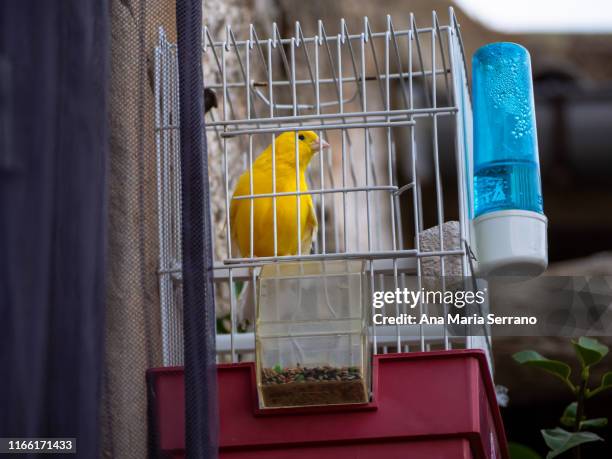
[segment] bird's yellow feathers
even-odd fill
[[[234,191],[230,208],[231,235],[242,257],[251,257],[251,217],[253,228],[253,256],[264,257],[274,256],[274,199],[276,203],[277,255],[298,255],[298,241],[301,241],[300,254],[309,254],[312,240],[317,228],[317,219],[310,193],[299,195],[300,222],[298,240],[298,199],[295,195],[272,197],[258,197],[251,199],[235,199],[241,196],[251,195],[251,174],[247,170],[239,179]],[[273,190],[272,145],[268,146],[253,162],[252,173],[252,195],[294,192],[298,190],[298,180],[300,192],[308,190],[304,172],[315,153],[329,145],[312,131],[300,131],[298,132],[285,132],[276,137],[274,146],[276,186]],[[296,141],[297,141],[299,169],[296,181]],[[251,216],[251,201],[253,212]]]

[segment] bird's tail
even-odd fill
[[[235,300],[236,322],[236,331],[242,333],[253,330],[255,318],[256,294],[256,284],[252,281],[237,281],[234,287],[236,302]]]

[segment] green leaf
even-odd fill
[[[571,427],[575,426],[577,407],[577,402],[571,402],[565,409],[560,421],[564,426]],[[580,430],[585,429],[602,427],[606,426],[608,422],[607,418],[597,418],[586,420],[584,416],[582,421],[580,424]]]
[[[596,418],[585,420],[580,423],[580,429],[597,428],[605,427],[608,423],[608,419],[604,417],[600,418]]]
[[[608,347],[600,343],[595,339],[584,337],[580,337],[578,341],[571,341],[584,367],[585,366],[591,366],[599,362],[602,358],[606,356],[608,352]]]
[[[591,432],[570,432],[558,427],[554,429],[545,429],[541,430],[542,435],[547,445],[551,450],[547,455],[545,459],[551,459],[558,456],[564,452],[569,450],[579,445],[590,442],[599,441],[603,441],[603,439],[597,435]]]
[[[524,445],[517,443],[513,442],[509,442],[508,447],[509,445],[509,450],[511,459],[542,459],[542,456],[540,455],[532,449]]]
[[[571,427],[575,425],[576,414],[577,410],[577,402],[572,402],[566,407],[560,420],[560,421],[564,426]]]
[[[605,390],[612,388],[612,371],[609,371],[603,375],[601,385],[595,389],[591,391],[588,391],[587,396],[587,398],[593,397],[595,395]]]
[[[514,360],[521,364],[538,368],[543,370],[558,377],[569,385],[572,390],[576,390],[575,389],[569,378],[572,369],[566,364],[564,362],[548,359],[535,351],[528,350],[515,353],[513,356]]]
[[[273,368],[275,372],[280,374],[281,373],[283,372],[283,368],[280,364],[276,364]]]

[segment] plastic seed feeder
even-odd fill
[[[330,261],[324,262],[284,263],[263,266],[258,282],[258,299],[256,325],[256,345],[257,383],[260,408],[274,408],[367,403],[369,399],[370,363],[368,355],[364,302],[363,263],[359,261]]]

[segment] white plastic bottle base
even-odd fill
[[[504,210],[488,213],[480,216],[472,221],[474,241],[478,263],[478,274],[490,276],[525,276],[534,277],[542,273],[546,268],[548,263],[547,248],[547,217],[535,212],[519,210]]]

